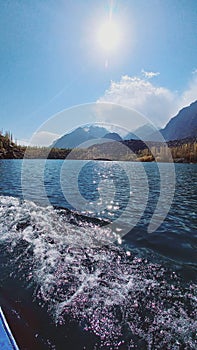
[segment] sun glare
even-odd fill
[[[119,46],[120,42],[121,32],[118,24],[115,22],[111,20],[107,20],[109,21],[104,22],[99,29],[98,34],[98,42],[102,49],[106,51],[114,51]]]

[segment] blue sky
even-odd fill
[[[6,0],[0,3],[0,128],[4,130],[11,130],[16,138],[20,140],[28,139],[48,118],[62,110],[80,104],[98,101],[108,101],[127,105],[147,114],[158,125],[162,125],[180,108],[196,99],[197,93],[197,22],[197,0],[130,0],[120,1],[85,0],[81,1],[57,0],[10,1]],[[108,17],[110,10],[114,19],[118,24],[122,34],[120,46],[113,52],[106,52],[98,45],[97,34],[99,28]],[[68,129],[72,127],[72,123],[68,119]],[[104,63],[108,60],[108,66]],[[78,121],[80,125],[80,116]]]

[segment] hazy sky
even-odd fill
[[[62,110],[79,104],[97,101],[106,101],[118,103],[134,108],[145,114],[157,125],[164,125],[167,120],[182,107],[197,99],[197,0],[130,0],[120,1],[85,0],[81,1],[57,0],[5,0],[0,3],[0,129],[11,130],[16,138],[21,140],[28,139],[37,128],[50,117]],[[116,26],[115,35],[119,37],[116,47],[108,50],[104,42],[98,40],[98,33],[103,24],[109,17],[109,13]],[[72,127],[72,120],[68,120],[68,129]],[[74,121],[80,123],[80,116]]]

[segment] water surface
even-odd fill
[[[151,234],[147,233],[148,224],[156,206],[159,194],[159,173],[155,163],[146,163],[144,167],[149,186],[148,201],[143,214],[138,223],[121,241],[102,245],[95,244],[95,240],[106,237],[108,228],[97,223],[94,219],[86,220],[86,215],[92,216],[85,207],[81,215],[75,216],[74,208],[65,198],[61,187],[60,174],[63,161],[47,160],[44,177],[45,190],[51,206],[45,206],[45,199],[33,185],[39,174],[39,168],[44,160],[28,160],[28,167],[30,182],[29,201],[23,201],[23,192],[21,188],[21,160],[0,160],[0,166],[0,266],[1,270],[0,285],[1,289],[0,300],[5,309],[16,334],[21,349],[132,349],[195,349],[196,315],[196,178],[197,165],[187,164],[176,164],[176,173],[177,178],[175,197],[167,217],[157,231]],[[136,215],[144,208],[143,196],[135,197],[135,201],[128,207],[129,200],[132,190],[127,177],[119,162],[95,162],[85,166],[79,177],[79,189],[86,200],[92,202],[99,201],[99,176],[109,185],[108,195],[113,194],[111,206],[97,213],[99,217],[105,220],[114,220],[126,210],[128,211],[127,219],[133,221],[129,214]],[[144,180],[144,172],[140,173],[137,163],[126,163],[127,170],[137,174],[136,183],[132,183],[133,189]],[[169,164],[162,164],[168,175]],[[74,174],[76,166],[70,163]],[[135,214],[129,209],[137,208]],[[171,189],[166,186],[166,194]],[[69,208],[70,212],[65,212],[64,208]],[[62,179],[66,187],[66,178]]]

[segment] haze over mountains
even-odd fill
[[[131,140],[129,139],[138,140],[149,140],[151,135],[154,134],[154,133],[156,129],[150,124],[146,124],[142,126],[141,126],[132,132],[128,133],[124,138],[124,140]]]
[[[155,132],[155,128],[150,124],[146,124],[131,132],[122,138],[117,132],[112,132],[105,127],[97,125],[91,125],[83,127],[80,127],[69,133],[64,135],[57,140],[52,144],[52,147],[65,149],[68,148],[73,148],[79,146],[84,142],[92,140],[99,138],[103,138],[103,143],[107,139],[118,141],[129,140],[138,140],[140,139],[146,141],[157,141],[158,133]],[[197,137],[197,100],[190,105],[180,110],[176,116],[170,119],[166,126],[162,129],[160,131],[166,141],[178,140],[186,138],[190,138]]]

